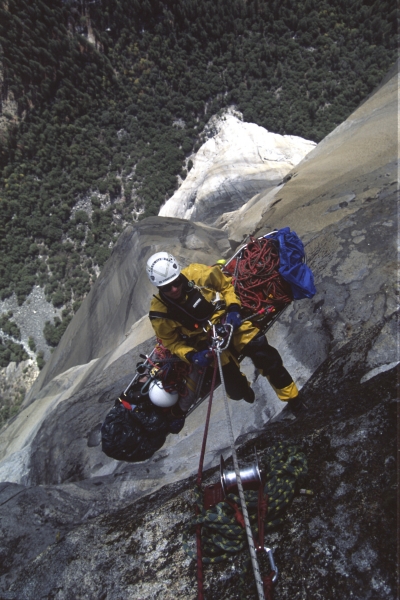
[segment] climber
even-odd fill
[[[237,357],[240,353],[251,358],[255,367],[268,379],[280,400],[286,402],[292,412],[297,412],[302,404],[298,394],[298,389],[284,366],[277,350],[269,345],[265,336],[249,321],[242,322],[240,302],[236,294],[230,278],[224,275],[219,266],[209,266],[194,263],[181,270],[178,261],[168,252],[158,252],[149,258],[146,269],[149,279],[158,289],[158,295],[154,295],[150,308],[149,317],[156,335],[171,352],[182,360],[201,368],[211,365],[213,358],[209,350],[209,339],[206,327],[210,322],[214,324],[222,321],[233,326],[233,334],[229,348],[222,353],[222,365],[227,394],[233,400],[243,399],[249,403],[254,403],[255,395],[247,379],[240,371]],[[178,404],[171,408],[174,415],[184,415],[189,407],[185,398],[180,398]]]

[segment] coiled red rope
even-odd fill
[[[154,367],[158,368],[157,374],[157,378],[161,380],[164,388],[167,392],[175,390],[179,392],[180,396],[185,396],[188,392],[186,384],[186,380],[192,369],[191,365],[175,358],[173,356],[169,350],[163,346],[161,340],[157,339],[157,343],[155,347],[154,357],[153,361],[149,361]],[[157,365],[157,361],[162,361],[162,365]]]
[[[270,306],[280,307],[291,302],[293,297],[290,285],[279,275],[279,251],[275,242],[267,238],[256,239],[250,237],[250,241],[237,258],[231,261],[223,270],[232,275],[232,282],[243,307],[255,312],[263,308]]]

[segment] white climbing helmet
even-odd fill
[[[153,404],[160,407],[170,407],[176,404],[179,395],[177,391],[172,392],[168,392],[164,389],[161,381],[157,380],[153,380],[150,384],[149,389],[149,397]]]
[[[158,287],[165,285],[172,282],[179,277],[181,270],[177,260],[172,255],[167,252],[158,252],[150,257],[147,262],[146,270],[151,283]]]

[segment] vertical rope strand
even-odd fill
[[[214,390],[215,390],[216,378],[218,367],[217,362],[214,357],[214,368],[212,381],[211,385],[209,401],[204,431],[198,471],[197,478],[197,485],[200,486],[202,482],[202,476],[206,445],[209,427],[211,412]]]
[[[209,402],[208,407],[204,432],[201,452],[197,477],[197,484],[200,494],[201,490],[202,476],[205,452],[210,420],[212,404],[218,366],[216,358],[214,356],[214,369],[210,392]],[[197,565],[198,600],[204,600],[203,568],[202,556],[201,535],[202,525],[198,524],[196,528]],[[196,515],[198,515],[200,511],[198,506],[196,503]]]
[[[250,554],[259,600],[265,600],[264,592],[264,588],[260,572],[255,550],[253,535],[251,529],[244,493],[235,447],[235,443],[229,407],[225,388],[225,384],[223,376],[221,360],[221,352],[218,348],[216,351],[217,355],[224,400],[230,444],[231,445],[232,455],[241,506],[244,519]]]

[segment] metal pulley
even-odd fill
[[[262,482],[261,472],[259,466],[257,454],[255,449],[254,459],[254,463],[251,465],[240,470],[239,472],[242,484],[244,490],[258,490]],[[237,494],[238,492],[237,479],[235,471],[227,471],[223,457],[221,454],[220,463],[220,477],[222,489],[225,495],[232,493]]]

